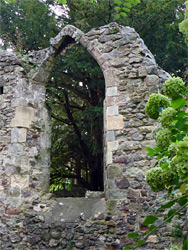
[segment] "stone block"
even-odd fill
[[[104,71],[104,73],[105,83],[106,87],[112,87],[117,86],[117,82],[114,76],[114,74],[112,70],[111,69],[109,70]]]
[[[114,116],[119,115],[119,113],[118,106],[110,106],[108,107],[107,108],[107,116]]]
[[[109,152],[110,150],[110,152],[114,151],[118,149],[119,145],[118,141],[111,141],[113,142],[108,142],[107,145],[107,151]]]
[[[11,132],[11,143],[21,143],[26,142],[27,130],[28,129],[22,128],[13,128]]]
[[[146,77],[147,76],[147,72],[146,67],[143,67],[143,66],[139,68],[138,71],[138,76],[141,77]]]
[[[107,89],[106,96],[117,96],[118,94],[118,92],[117,87],[108,87]]]
[[[34,123],[34,116],[35,112],[34,108],[30,107],[23,107],[19,106],[21,107],[16,107],[15,114],[15,116],[12,120],[10,124],[11,127],[16,127],[29,128],[31,125],[33,121]]]
[[[112,163],[113,161],[112,156],[112,152],[107,152],[106,157],[106,163],[107,165]]]
[[[146,241],[146,242],[151,243],[158,243],[159,241],[158,237],[155,235],[150,235]]]
[[[145,78],[145,82],[147,86],[159,86],[160,80],[159,82],[159,77],[155,75],[149,75]]]
[[[107,130],[120,130],[124,128],[124,125],[123,116],[121,115],[117,116],[111,116],[107,117]]]
[[[126,196],[126,191],[124,190],[114,189],[110,189],[108,190],[107,191],[107,199],[112,200],[124,199]]]
[[[107,131],[107,142],[111,141],[115,141],[115,133],[112,129],[111,131]]]
[[[121,177],[122,175],[122,168],[118,166],[112,165],[110,167],[109,165],[108,172],[108,178],[111,179],[115,178],[116,177]]]

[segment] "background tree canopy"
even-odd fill
[[[184,5],[182,0],[150,0],[134,1],[102,0],[98,1],[84,0],[74,0],[60,1],[48,0],[44,1],[34,0],[24,0],[8,1],[0,0],[0,10],[1,14],[0,23],[0,36],[2,40],[4,49],[10,47],[17,52],[24,54],[32,50],[38,50],[49,46],[49,42],[50,38],[55,36],[66,24],[72,24],[79,28],[84,32],[90,31],[89,30],[115,21],[122,25],[128,25],[135,28],[151,51],[155,56],[158,63],[161,67],[170,73],[182,76],[186,70],[188,52],[184,40],[183,35],[179,32],[178,25],[183,19],[184,15]],[[91,190],[103,190],[103,113],[102,109],[104,96],[104,82],[103,75],[96,61],[90,57],[80,45],[75,45],[68,49],[65,55],[59,56],[58,62],[54,68],[47,86],[47,105],[51,111],[52,119],[52,141],[51,190],[61,188],[71,188],[74,184],[79,185]],[[59,11],[54,12],[58,7]]]

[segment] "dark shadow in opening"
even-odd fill
[[[54,68],[47,86],[47,103],[51,110],[52,122],[52,150],[51,154],[52,158],[51,162],[50,191],[55,192],[58,196],[71,197],[79,197],[85,195],[86,190],[97,191],[104,191],[103,168],[103,106],[105,83],[103,74],[98,64],[90,54],[83,49],[81,45],[76,44],[70,48],[68,45],[75,40],[68,35],[61,44],[58,50],[56,51],[57,63]]]
[[[4,93],[3,88],[3,86],[0,86],[0,95],[2,95]]]

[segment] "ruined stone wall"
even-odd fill
[[[7,250],[12,249],[23,250],[38,249],[42,250],[64,248],[72,241],[75,249],[97,250],[108,249],[121,249],[131,241],[125,235],[129,232],[136,230],[146,230],[140,226],[145,214],[152,213],[156,200],[156,194],[149,189],[144,180],[146,171],[152,163],[151,159],[146,157],[145,146],[153,145],[152,132],[154,124],[145,114],[144,109],[146,101],[151,93],[158,90],[169,75],[157,66],[154,58],[134,29],[120,26],[116,24],[111,24],[92,30],[85,34],[73,26],[67,26],[56,37],[51,40],[51,46],[44,50],[33,53],[28,57],[33,66],[29,74],[25,74],[22,62],[17,59],[15,55],[1,52],[0,57],[0,86],[3,86],[3,93],[0,97],[0,107],[1,113],[0,150],[0,249]],[[105,198],[84,198],[68,199],[62,198],[54,199],[46,192],[49,179],[50,120],[45,105],[45,85],[58,55],[74,40],[81,44],[96,60],[102,69],[105,80],[104,127],[104,168]],[[169,244],[168,240],[159,241],[159,237],[151,236],[145,249],[162,249]]]
[[[0,97],[0,182],[0,205],[2,205],[1,210],[6,210],[7,212],[9,208],[19,208],[27,202],[31,202],[33,197],[39,193],[48,191],[49,180],[50,136],[50,121],[45,106],[45,86],[42,82],[38,83],[27,77],[22,66],[23,62],[20,61],[14,54],[1,51],[0,54],[0,82],[2,90]]]

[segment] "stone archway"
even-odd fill
[[[80,43],[95,59],[102,69],[105,79],[105,97],[104,108],[105,112],[104,117],[104,134],[105,142],[104,146],[105,158],[104,164],[105,168],[105,180],[106,194],[109,199],[122,199],[125,194],[124,188],[130,187],[129,182],[123,173],[127,169],[122,165],[130,166],[143,161],[144,146],[149,144],[151,140],[150,134],[152,122],[145,116],[144,105],[150,93],[157,91],[161,84],[170,76],[157,66],[154,58],[134,29],[127,27],[123,27],[114,23],[91,31],[84,35],[80,30],[73,26],[68,25],[54,38],[50,40],[51,45],[45,52],[45,59],[42,60],[39,70],[33,77],[34,81],[44,81],[48,79],[48,76],[56,57],[71,43],[75,41]],[[150,162],[146,161],[146,168],[149,167]],[[138,171],[141,175],[144,172],[139,169]],[[130,174],[132,181],[134,175]],[[130,188],[131,192],[135,192]]]
[[[148,119],[145,114],[144,106],[150,93],[157,91],[161,84],[169,75],[158,67],[153,56],[147,48],[135,30],[129,27],[124,27],[112,22],[112,24],[95,29],[85,34],[75,27],[70,25],[66,26],[56,37],[51,39],[49,48],[36,52],[30,53],[29,58],[30,62],[34,64],[34,68],[29,72],[27,80],[24,76],[15,75],[18,79],[15,89],[21,88],[21,91],[15,91],[12,109],[10,127],[11,132],[14,139],[10,139],[10,144],[9,148],[14,148],[14,143],[19,143],[20,149],[22,153],[18,153],[20,161],[27,165],[33,171],[26,173],[27,185],[27,190],[31,190],[34,195],[36,187],[37,192],[47,190],[47,186],[49,173],[49,150],[50,146],[49,141],[50,132],[49,127],[50,123],[47,111],[45,107],[45,86],[53,66],[59,53],[66,49],[69,44],[75,41],[80,43],[94,58],[100,66],[103,72],[105,80],[104,123],[104,175],[105,191],[107,200],[113,200],[117,203],[128,196],[136,196],[141,197],[141,193],[144,183],[143,179],[144,173],[142,166],[146,169],[150,166],[150,161],[145,159],[145,154],[144,147],[152,142],[151,133],[153,122]],[[23,161],[26,150],[30,150],[31,157],[27,159],[25,163]],[[39,138],[37,146],[32,145],[35,137]],[[19,141],[20,132],[25,135],[23,140]],[[2,157],[4,163],[7,156],[5,153]],[[135,170],[140,178],[134,175]],[[35,180],[35,185],[30,179]],[[16,179],[20,174],[16,173]],[[28,147],[24,148],[28,143]]]

